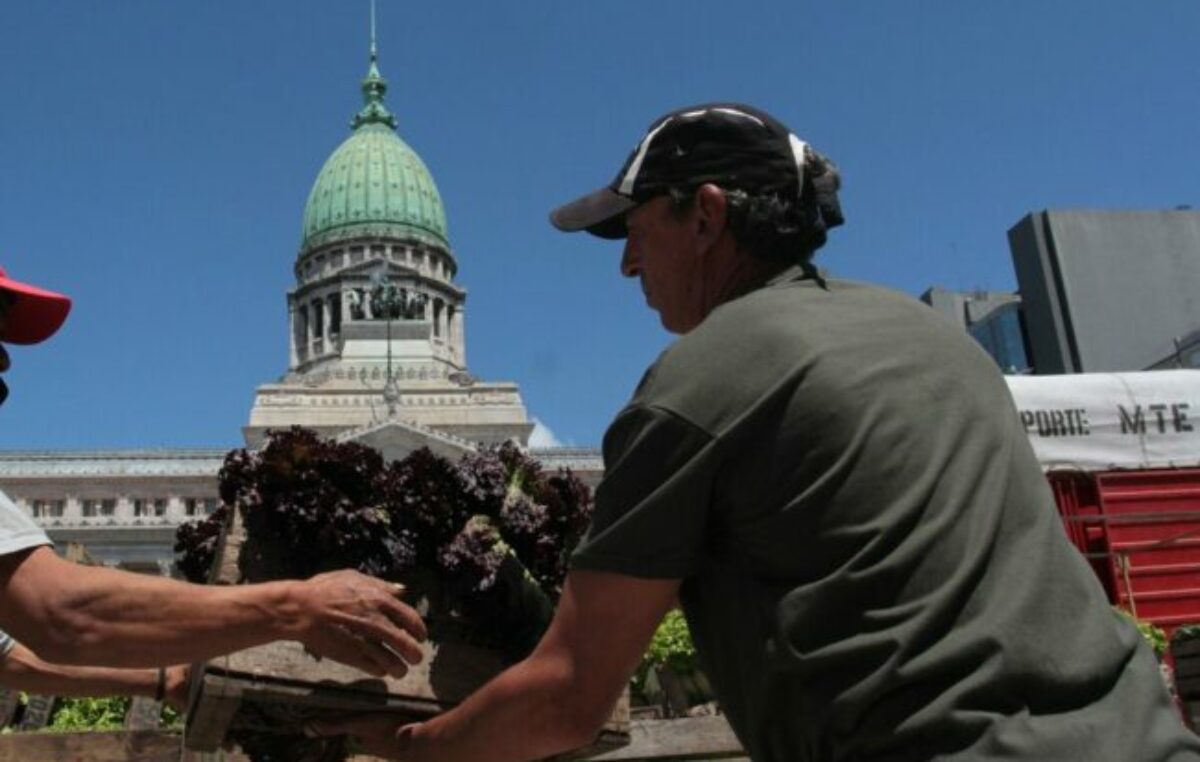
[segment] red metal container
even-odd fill
[[[1164,629],[1169,634],[1181,625],[1200,623],[1200,469],[1161,469],[1149,470],[1094,472],[1054,472],[1047,474],[1068,536],[1094,568],[1112,603]]]

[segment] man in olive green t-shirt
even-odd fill
[[[605,472],[590,533],[576,553],[555,620],[533,655],[483,688],[460,707],[430,722],[396,728],[368,720],[336,725],[363,738],[369,751],[408,760],[523,760],[544,757],[593,738],[663,615],[678,597],[722,707],[755,762],[1080,760],[1087,762],[1200,761],[1200,745],[1173,712],[1152,654],[1133,627],[1111,612],[1097,580],[1065,538],[1049,491],[997,368],[977,345],[922,304],[883,289],[821,277],[809,260],[841,220],[836,168],[767,114],[741,104],[709,104],[673,112],[654,122],[611,185],[555,211],[554,225],[626,241],[621,270],[640,280],[649,304],[678,339],[653,365],[604,437]]]

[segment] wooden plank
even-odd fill
[[[580,749],[553,758],[561,762],[568,762],[574,760],[593,759],[599,754],[623,747],[629,743],[630,737],[630,698],[628,688],[621,695],[608,720],[595,740],[590,744]]]
[[[158,731],[68,733],[37,733],[0,735],[0,762],[35,762],[57,760],[77,762],[177,762],[180,757],[180,734]]]
[[[225,749],[215,752],[204,752],[191,750],[184,748],[178,753],[177,762],[250,762],[248,757],[237,750]]]
[[[0,687],[0,728],[5,728],[11,723],[19,703],[20,696],[18,691]]]
[[[679,759],[745,759],[745,752],[724,716],[634,721],[630,724],[629,743],[622,747],[588,758],[595,762],[635,762],[639,760]]]
[[[218,543],[212,568],[210,572],[210,583],[217,584],[237,584],[240,580],[240,573],[238,567],[238,558],[246,535],[239,510],[233,507],[231,520],[227,524]]]
[[[387,712],[397,715],[397,722],[417,721],[429,718],[445,710],[445,705],[392,694],[380,690],[374,693],[343,689],[336,686],[282,681],[271,677],[248,677],[243,675],[212,672],[204,676],[204,693],[206,698],[194,706],[186,727],[185,746],[190,749],[213,752],[221,746],[231,729],[238,727],[237,713],[243,702],[263,706],[281,706],[304,707],[311,710],[327,710],[332,715]],[[621,746],[628,742],[629,702],[626,693],[618,703],[605,727],[593,743],[560,759],[580,759]],[[301,733],[303,728],[295,727],[290,732]],[[287,726],[280,726],[281,732],[289,732]],[[210,699],[219,696],[222,703]]]
[[[210,667],[224,674],[239,674],[258,679],[273,678],[295,681],[340,683],[374,694],[388,693],[433,701],[447,705],[458,702],[503,669],[504,664],[495,652],[463,643],[439,643],[430,639],[421,645],[424,656],[420,663],[412,666],[403,678],[370,676],[358,669],[326,659],[319,660],[307,653],[299,642],[283,641],[248,649],[215,659],[209,663]]]
[[[215,752],[220,749],[229,727],[242,699],[241,688],[237,683],[233,683],[216,676],[205,674],[199,682],[198,691],[199,696],[191,701],[185,727],[184,743],[187,748],[199,751]]]
[[[130,708],[125,717],[124,726],[126,730],[153,730],[159,728],[162,710],[162,703],[146,696],[134,696],[131,702]]]
[[[28,696],[24,712],[21,720],[15,729],[19,731],[32,731],[41,729],[48,723],[56,701],[56,696],[51,696],[34,694]]]

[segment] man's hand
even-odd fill
[[[370,754],[413,762],[516,762],[545,758],[588,744],[595,738],[646,649],[656,627],[678,594],[680,580],[643,578],[579,569],[570,571],[549,630],[530,656],[499,675],[455,707],[422,723],[399,725],[395,717],[370,715],[313,724],[306,730],[313,735],[348,735]]]
[[[385,759],[401,759],[406,744],[406,734],[401,731],[406,726],[394,715],[381,713],[362,715],[346,719],[315,722],[306,727],[305,732],[311,737],[349,736],[354,754],[364,754]]]
[[[181,713],[186,712],[190,686],[190,665],[176,665],[165,668],[164,699],[165,703],[175,710]]]
[[[426,627],[415,610],[400,600],[405,590],[402,585],[382,581],[348,569],[319,575],[298,584],[296,596],[300,611],[297,637],[315,654],[353,666],[375,676],[390,675],[401,678],[407,671],[408,665],[418,663],[424,655],[420,645],[427,637]]]
[[[0,626],[44,657],[58,663],[122,667],[145,667],[198,661],[277,640],[301,640],[311,651],[376,675],[402,675],[423,656],[419,643],[427,636],[417,612],[400,601],[403,587],[347,570],[320,575],[304,581],[288,580],[242,585],[192,585],[171,579],[74,564],[58,557],[49,546],[0,555]]]

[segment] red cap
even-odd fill
[[[69,297],[10,279],[4,270],[0,267],[0,289],[16,299],[8,310],[7,319],[0,328],[0,341],[15,344],[36,344],[48,338],[56,332],[65,320],[72,304]]]

